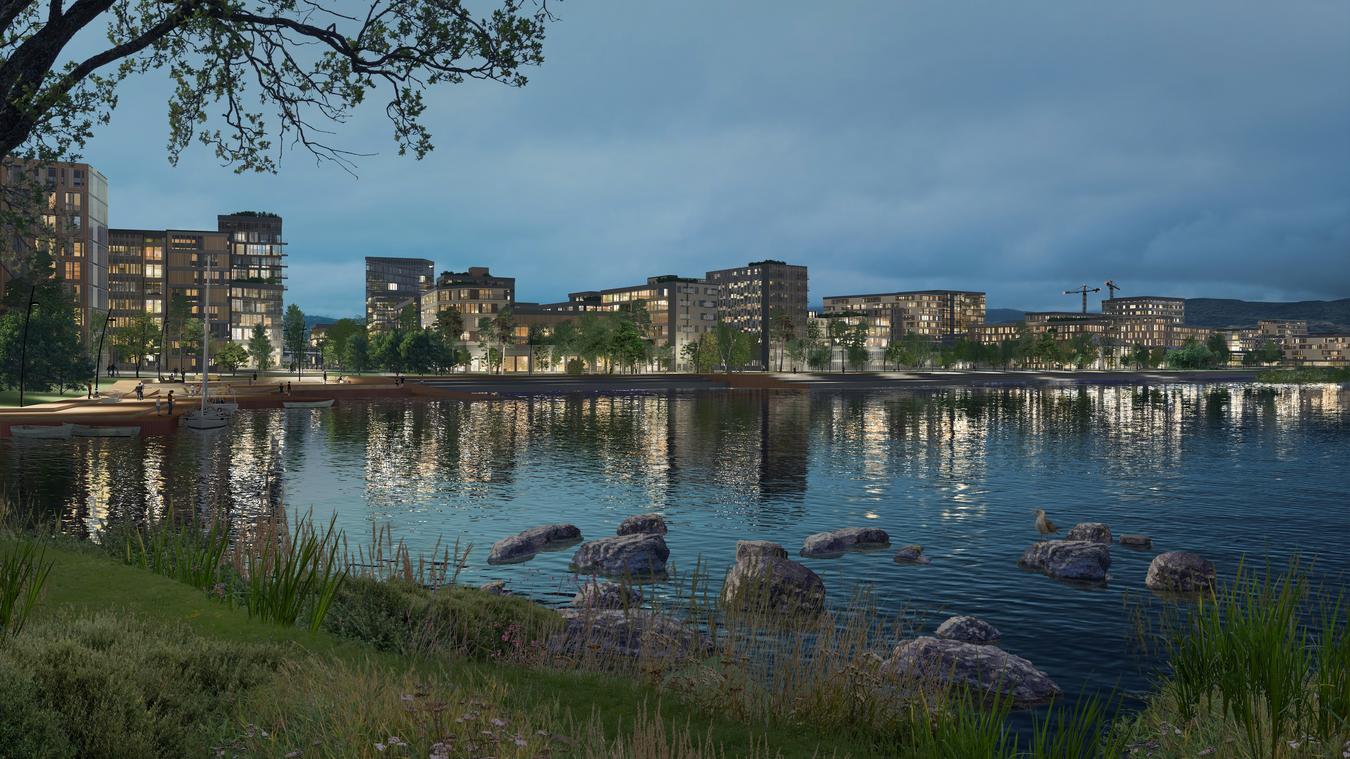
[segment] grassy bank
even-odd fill
[[[598,639],[559,653],[542,644],[564,624],[556,613],[523,599],[459,587],[423,588],[429,571],[450,582],[443,563],[417,562],[381,534],[344,564],[332,533],[303,525],[293,530],[265,529],[227,545],[216,532],[112,532],[102,545],[0,534],[0,756],[573,757],[1076,757],[1099,756],[1336,757],[1350,746],[1350,618],[1341,604],[1315,604],[1299,576],[1240,578],[1213,600],[1183,607],[1176,627],[1167,637],[1173,668],[1143,712],[1109,725],[1097,700],[1070,710],[1050,709],[1030,736],[1007,732],[1007,707],[915,681],[889,681],[879,674],[878,658],[902,631],[879,623],[862,602],[844,615],[766,623],[765,617],[719,613],[695,602],[711,589],[691,587],[688,610],[713,627],[715,643],[693,655],[666,644],[656,655],[612,656]],[[467,555],[456,547],[441,554],[456,566]],[[354,576],[358,566],[378,567],[373,576]],[[23,598],[37,598],[26,615]]]
[[[85,397],[83,391],[68,391],[64,396],[57,393],[27,391],[24,395],[25,406],[39,403],[74,400]],[[18,389],[10,389],[6,390],[0,389],[0,408],[18,407]]]
[[[1350,382],[1350,368],[1312,367],[1295,369],[1277,369],[1262,371],[1257,377],[1257,382],[1272,384],[1305,384],[1328,383],[1343,383]]]

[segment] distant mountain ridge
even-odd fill
[[[1308,320],[1310,332],[1350,332],[1350,298],[1327,301],[1270,302],[1207,298],[1185,299],[1185,319],[1187,324],[1216,328],[1236,328],[1255,327],[1258,321],[1263,319]],[[1014,323],[1024,320],[1025,312],[1019,309],[989,308],[986,314],[987,324]]]

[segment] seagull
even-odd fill
[[[1035,525],[1040,535],[1044,535],[1058,532],[1059,528],[1051,521],[1047,517],[1044,509],[1037,509],[1033,511],[1036,515]]]

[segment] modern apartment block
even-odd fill
[[[166,333],[173,303],[180,300],[187,305],[187,315],[198,319],[209,316],[211,338],[246,344],[258,324],[264,326],[273,347],[274,360],[279,360],[282,343],[282,305],[285,287],[285,256],[281,217],[263,212],[245,212],[218,216],[218,230],[178,230],[113,229],[109,231],[109,283],[112,326],[119,326],[138,314],[149,314],[161,323],[165,352],[174,357],[174,368],[197,370],[198,356],[181,354],[175,338]],[[211,284],[210,301],[205,302],[208,276]]]
[[[99,317],[108,310],[108,181],[98,170],[88,164],[63,162],[39,164],[34,162],[7,160],[0,169],[0,182],[17,187],[22,182],[31,182],[43,195],[38,212],[39,229],[34,236],[9,234],[5,246],[18,249],[5,252],[8,261],[26,257],[26,249],[34,248],[49,254],[57,275],[69,290],[77,306],[77,319],[83,340],[91,341],[91,327],[102,327]],[[7,276],[0,268],[0,294],[5,291]]]
[[[1120,317],[1131,317],[1145,319],[1158,319],[1170,324],[1184,324],[1185,299],[1159,296],[1131,296],[1103,299],[1102,304],[1102,313],[1107,316]]]
[[[1305,335],[1290,336],[1284,344],[1284,356],[1286,360],[1298,366],[1319,367],[1343,367],[1350,366],[1350,334],[1321,334]]]
[[[1299,337],[1308,335],[1308,323],[1304,320],[1259,320],[1256,329],[1238,328],[1218,331],[1226,339],[1233,364],[1241,363],[1244,356],[1268,345],[1278,346],[1282,351]]]
[[[285,286],[285,248],[282,217],[266,212],[238,212],[217,217],[218,231],[227,235],[229,258],[229,336],[233,341],[246,343],[256,326],[262,325],[279,354],[283,341],[282,328]]]
[[[755,336],[758,342],[753,361],[758,367],[767,369],[770,365],[771,339],[770,316],[780,311],[792,319],[797,335],[805,335],[808,314],[807,305],[808,275],[806,266],[788,264],[777,260],[750,262],[743,267],[706,272],[706,283],[717,287],[717,316],[732,327],[748,332]]]
[[[365,309],[367,330],[372,335],[379,333],[395,324],[402,309],[411,304],[418,308],[420,315],[420,299],[422,294],[432,289],[435,283],[435,264],[429,259],[385,257],[365,257]]]
[[[436,281],[435,287],[423,294],[420,301],[420,322],[423,327],[435,327],[439,312],[454,307],[461,315],[464,326],[464,333],[461,339],[471,342],[478,342],[480,320],[492,317],[515,304],[515,278],[492,275],[488,267],[471,267],[465,272],[443,272]]]
[[[986,297],[984,292],[941,290],[929,290],[860,295],[828,296],[822,299],[824,314],[856,313],[867,316],[878,322],[885,322],[891,329],[886,343],[909,333],[914,333],[934,341],[946,341],[968,336],[973,328],[984,323],[986,311]]]
[[[586,311],[613,312],[635,309],[639,304],[647,311],[651,324],[651,337],[657,349],[668,349],[670,368],[679,371],[692,370],[693,365],[683,353],[684,347],[697,341],[701,335],[713,331],[717,321],[719,301],[719,287],[705,280],[667,275],[648,277],[645,284],[591,291],[571,293],[566,303],[545,307],[555,310],[581,313]]]

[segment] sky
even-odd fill
[[[572,291],[632,285],[659,274],[690,276],[770,257],[809,266],[811,303],[831,295],[942,288],[986,291],[990,308],[1077,309],[1078,299],[1063,290],[1113,279],[1128,294],[1292,300],[1350,297],[1350,4],[1343,0],[1074,2],[686,0],[680,3],[566,0],[545,42],[545,62],[521,89],[484,81],[440,87],[427,96],[436,150],[423,161],[398,156],[379,102],[372,102],[332,138],[341,147],[373,155],[358,159],[357,176],[291,151],[276,175],[237,175],[197,146],[175,168],[166,160],[168,82],[155,74],[124,83],[115,116],[83,152],[109,179],[112,227],[213,228],[217,212],[266,209],[283,215],[289,258],[288,299],[312,315],[361,315],[365,255],[432,258],[440,272],[481,265],[516,279],[518,301],[557,301]]]

